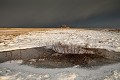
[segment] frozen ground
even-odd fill
[[[114,51],[120,53],[120,33],[118,32],[112,32],[101,30],[102,31],[90,30],[83,30],[75,29],[71,29],[69,30],[54,30],[30,32],[26,34],[17,36],[11,40],[5,40],[5,41],[0,43],[0,52],[5,51],[7,51],[19,49],[23,49],[36,47],[40,47],[44,46],[51,47],[48,45],[51,45],[57,42],[60,42],[68,45],[70,44],[75,45],[79,45],[83,47],[92,48],[96,48],[105,49],[109,51]],[[36,68],[31,66],[25,65],[21,65],[22,61],[18,60],[16,61],[8,61],[0,64],[0,80],[105,80],[120,80],[120,64],[119,62],[117,63],[107,65],[99,66],[91,68],[86,68],[75,66],[67,68],[52,68],[54,69],[46,68]]]
[[[93,48],[101,48],[115,51],[120,52],[120,33],[105,31],[88,30],[73,29],[63,30],[59,30],[55,29],[57,30],[44,31],[30,32],[26,34],[17,36],[17,37],[12,40],[6,40],[6,42],[2,43],[0,43],[0,51],[7,51],[11,50],[28,48],[35,47],[39,47],[53,44],[57,42],[61,42],[67,44],[77,44],[83,46],[88,45],[88,47]],[[6,43],[7,45],[3,44]]]
[[[0,64],[0,80],[28,80],[120,80],[120,72],[119,74],[120,70],[120,63],[111,65],[101,66],[103,67],[94,68],[94,67],[89,69],[85,68],[78,68],[78,66],[76,66],[69,68],[56,68],[52,69],[46,68],[35,68],[30,66],[24,65],[20,65],[21,61],[13,61],[9,62],[10,61],[3,63]]]

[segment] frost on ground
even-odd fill
[[[5,51],[19,49],[23,48],[22,49],[34,47],[39,47],[53,44],[57,42],[59,42],[67,44],[77,44],[82,46],[86,46],[86,45],[91,48],[101,48],[105,49],[112,50],[119,52],[120,52],[120,33],[105,31],[88,30],[71,29],[63,30],[59,30],[55,29],[57,30],[44,31],[30,32],[26,34],[17,36],[17,37],[12,40],[8,41],[7,40],[8,44],[8,46],[4,46],[4,45],[2,42],[0,45],[0,51]]]
[[[114,79],[119,80],[120,76],[119,71],[120,73],[120,63],[116,64],[108,65],[96,68],[94,68],[94,67],[90,69],[86,68],[79,68],[75,66],[76,67],[66,68],[52,68],[54,69],[46,68],[37,68],[26,65],[21,65],[22,61],[18,61],[20,60],[16,61],[11,61],[10,63],[10,61],[3,63],[0,64],[0,79],[11,80],[112,80]]]
[[[120,33],[118,32],[113,32],[101,30],[90,30],[70,29],[59,30],[55,29],[57,30],[53,30],[29,32],[29,33],[17,36],[15,38],[8,40],[8,39],[4,41],[4,38],[0,44],[0,58],[1,62],[3,57],[7,62],[4,62],[0,63],[0,80],[110,80],[114,79],[119,80],[120,73],[120,62],[119,64],[120,58]],[[88,63],[93,64],[93,63],[97,64],[100,62],[102,62],[101,59],[104,61],[109,61],[109,60],[113,61],[111,64],[106,64],[107,62],[103,65],[95,65],[90,68],[86,67],[82,67],[76,64],[71,66],[71,63],[75,63],[78,60],[78,62],[80,61],[87,60],[87,61],[92,58],[96,53],[101,54],[101,55],[97,55],[97,57],[103,55],[101,56],[103,57],[98,60],[95,55],[95,59],[92,60]],[[39,58],[42,56],[47,56],[47,58],[51,56],[54,56],[47,60],[46,61],[45,63],[44,59]],[[86,52],[89,56],[91,55],[92,57],[83,58],[80,56],[85,54]],[[61,64],[65,65],[66,64],[68,66],[69,63],[70,67],[64,67],[65,68],[59,67],[55,67],[57,66],[61,66]],[[42,64],[42,67],[36,67],[36,62]],[[43,66],[49,66],[47,65],[53,66],[51,67],[56,66],[53,68],[48,68]],[[74,56],[77,60],[74,60],[73,55],[70,56],[70,54],[74,54],[72,53],[76,54]],[[61,53],[59,54],[49,54],[49,52],[54,53]],[[60,64],[55,65],[56,60],[59,60],[56,62]],[[40,52],[42,55],[37,56]],[[116,63],[112,60],[117,60]],[[62,63],[59,61],[63,60]],[[35,66],[34,66],[30,64],[34,64]],[[61,55],[61,54],[65,54],[66,55]],[[34,58],[38,58],[39,59],[34,59]],[[26,59],[30,59],[26,61]],[[78,56],[79,53],[79,58]],[[11,60],[13,61],[8,61]],[[69,53],[69,57],[68,56]]]
[[[0,80],[50,80],[50,78],[49,74],[36,74],[28,72],[24,72],[16,71],[9,70],[5,68],[3,68],[1,72],[2,76],[0,76]],[[6,74],[5,75],[5,73],[6,73]]]
[[[120,80],[120,72],[115,71],[114,70],[112,75],[106,76],[107,77],[103,80]]]

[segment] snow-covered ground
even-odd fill
[[[100,67],[94,68],[94,67],[89,69],[85,68],[78,68],[78,66],[76,66],[69,68],[52,68],[54,69],[46,68],[35,68],[30,66],[24,65],[20,65],[21,61],[13,61],[9,62],[10,61],[3,63],[0,64],[0,79],[11,80],[120,80],[120,72],[119,74],[120,70],[120,63],[111,65],[108,65]]]
[[[68,29],[66,30],[56,30],[44,31],[30,32],[26,34],[18,36],[12,40],[6,42],[7,44],[7,46],[3,46],[5,45],[4,43],[0,43],[0,51],[7,51],[11,50],[28,48],[34,47],[38,47],[54,44],[55,42],[59,42],[67,44],[77,44],[83,46],[88,45],[88,47],[97,48],[101,48],[115,51],[120,52],[120,33],[104,31],[87,30],[72,29],[68,30]]]
[[[110,51],[120,52],[120,34],[119,32],[115,32],[92,30],[87,30],[71,29],[63,30],[59,29],[61,30],[54,30],[30,32],[23,35],[20,35],[11,40],[7,40],[6,42],[2,43],[0,43],[0,52],[5,51],[7,51],[19,49],[23,49],[36,47],[40,47],[44,46],[51,45],[57,42],[60,42],[64,44],[68,44],[79,45],[84,47],[87,45],[88,48],[97,48],[106,49]],[[2,63],[0,63],[0,80],[105,80],[111,80],[115,79],[116,80],[120,80],[120,63],[118,63],[107,65],[94,67],[89,69],[87,68],[77,68],[77,65],[73,67],[69,68],[52,68],[54,69],[46,68],[36,68],[31,66],[23,65],[19,65],[23,62],[18,60],[19,61],[10,61]],[[116,76],[117,74],[117,78]]]

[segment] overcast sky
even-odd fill
[[[113,27],[120,28],[120,0],[0,0],[0,27],[55,27],[59,25],[66,24],[67,24],[73,27],[102,27],[100,26]]]

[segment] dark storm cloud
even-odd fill
[[[0,27],[39,27],[43,25],[43,26],[47,25],[49,26],[50,24],[54,26],[54,24],[70,23],[82,24],[84,23],[88,25],[89,26],[89,19],[95,20],[96,21],[97,19],[99,23],[99,19],[102,20],[99,16],[99,15],[106,14],[106,15],[108,14],[119,13],[120,8],[119,3],[120,5],[120,1],[118,0],[0,0]],[[116,18],[113,17],[116,15],[111,15],[107,17],[105,15],[105,18],[108,18],[112,16],[111,20],[112,19],[114,19],[113,22],[114,23],[116,19]],[[120,22],[120,17],[119,14],[117,18],[119,18],[118,21],[119,22]],[[101,22],[98,24],[102,24]],[[96,19],[93,18],[96,17]],[[105,19],[105,20],[109,21],[106,19]],[[120,23],[118,24],[119,25]]]

